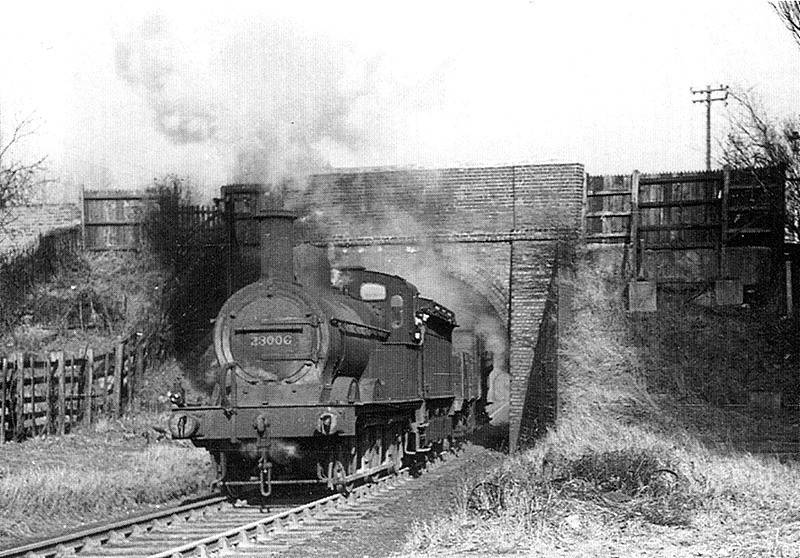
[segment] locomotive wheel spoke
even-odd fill
[[[386,461],[393,464],[393,472],[396,473],[402,469],[402,462],[403,458],[402,453],[402,445],[396,435],[394,441],[389,445],[387,450]]]
[[[334,465],[334,476],[336,489],[342,493],[347,494],[353,489],[353,482],[346,482],[345,479],[356,471],[357,467],[357,459],[356,438],[344,438],[339,441],[336,451],[336,461]]]
[[[387,433],[385,445],[386,447],[386,451],[384,463],[392,464],[392,469],[395,473],[401,470],[403,460],[402,427],[393,425]]]
[[[348,474],[345,464],[338,460],[333,464],[332,479],[334,487],[341,493],[346,494],[350,492],[353,487],[353,483],[347,483],[345,480]]]
[[[370,467],[376,467],[380,465],[383,461],[383,441],[381,433],[381,427],[377,426],[374,428],[373,439],[373,449],[371,463]]]
[[[369,437],[369,432],[366,428],[363,432],[359,433],[358,448],[358,453],[360,457],[359,462],[358,471],[363,471],[369,467],[371,456],[371,447]]]

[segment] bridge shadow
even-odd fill
[[[509,448],[509,405],[507,402],[497,406],[497,408],[489,407],[490,416],[491,418],[490,422],[480,427],[472,437],[472,442],[485,448],[500,452],[507,453]]]
[[[508,452],[509,444],[509,423],[490,423],[480,428],[475,434],[473,438],[473,443],[491,450],[506,453]]]

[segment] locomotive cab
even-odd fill
[[[340,292],[351,298],[365,303],[371,308],[371,317],[375,325],[389,332],[388,342],[407,342],[414,337],[415,326],[413,314],[415,301],[418,296],[418,292],[415,286],[400,277],[373,271],[369,271],[362,267],[345,267],[334,271],[334,287]]]

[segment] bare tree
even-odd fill
[[[798,142],[797,131],[800,127],[800,122],[793,118],[779,121],[769,117],[757,98],[750,91],[730,91],[730,98],[732,105],[729,109],[729,118],[730,130],[727,135],[723,147],[723,163],[736,168],[761,167],[785,164],[788,171],[797,171],[798,153]]]
[[[23,203],[36,187],[45,183],[45,163],[46,157],[36,158],[29,160],[23,157],[19,152],[24,142],[38,130],[31,116],[18,121],[9,132],[3,133],[0,129],[0,229],[11,221],[11,208],[15,205]]]
[[[748,91],[732,91],[730,95],[729,116],[730,129],[722,145],[723,151],[722,162],[734,168],[745,169],[752,169],[754,178],[758,181],[758,173],[755,169],[773,166],[782,166],[785,171],[786,189],[785,187],[786,221],[787,230],[793,238],[800,238],[800,133],[800,121],[796,118],[788,118],[781,120],[769,117],[765,110],[752,93]],[[769,189],[765,187],[765,193],[770,193]]]
[[[800,2],[796,1],[781,1],[779,2],[771,2],[770,4],[781,19],[800,47]]]

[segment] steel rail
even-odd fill
[[[170,558],[181,557],[188,553],[209,551],[227,551],[233,546],[264,534],[267,526],[279,524],[281,520],[303,518],[315,511],[334,511],[345,505],[378,491],[391,482],[407,478],[409,472],[408,468],[403,468],[395,475],[380,478],[375,484],[366,484],[358,487],[346,496],[342,494],[335,494],[297,507],[218,533],[151,555],[146,558]]]
[[[235,539],[243,536],[247,537],[247,532],[252,531],[280,520],[300,515],[307,510],[311,511],[315,508],[324,506],[330,502],[336,502],[345,498],[342,494],[335,494],[299,507],[257,520],[250,523],[202,538],[149,556],[146,558],[171,558],[177,556],[181,556],[185,553],[194,551],[203,547],[208,547],[216,543],[218,546],[222,547],[231,543],[230,539]]]
[[[160,529],[166,526],[173,527],[179,532],[180,526],[187,518],[182,516],[187,513],[224,504],[228,499],[223,496],[209,496],[187,504],[98,526],[13,548],[0,551],[0,558],[54,558],[67,555],[79,555],[84,551],[94,556],[99,548],[107,548],[114,555],[119,555],[124,548],[117,545],[140,542],[155,548],[148,551],[153,553],[162,543],[165,549],[154,554],[142,553],[147,558],[179,558],[190,555],[206,556],[210,553],[225,552],[240,545],[266,543],[265,539],[284,530],[288,526],[300,524],[321,514],[334,516],[350,505],[356,505],[386,491],[409,479],[411,470],[406,466],[395,473],[357,487],[347,494],[335,494],[254,520],[250,519],[245,523],[216,533],[210,528],[208,534],[193,541],[182,541],[180,546],[169,548],[168,536],[159,544]],[[430,472],[446,460],[445,455],[441,455],[423,465],[422,473]],[[386,463],[363,472],[366,474],[380,472],[388,468]]]
[[[73,548],[78,549],[83,547],[86,539],[93,538],[99,536],[101,541],[108,539],[112,532],[125,530],[134,526],[166,518],[189,511],[211,506],[225,502],[227,498],[223,496],[209,496],[188,504],[122,520],[116,522],[55,537],[0,551],[0,558],[10,558],[30,555],[47,557],[52,556],[59,552],[59,547],[74,544]],[[103,538],[104,534],[109,536]]]
[[[91,553],[99,547],[147,534],[165,525],[181,522],[181,515],[225,503],[228,499],[223,496],[213,496],[176,507],[124,519],[110,524],[102,525],[0,551],[0,558],[53,558],[64,555],[78,555],[85,550]],[[335,494],[234,527],[208,535],[196,540],[183,543],[179,546],[153,554],[148,554],[146,558],[173,558],[197,553],[222,551],[238,545],[245,541],[255,540],[266,536],[270,527],[280,530],[285,522],[298,523],[316,513],[333,513],[350,504],[356,503],[366,497],[390,487],[392,483],[409,478],[409,468],[405,467],[395,474],[380,478],[376,482],[359,486],[346,495]],[[371,474],[384,470],[385,465],[366,471]],[[158,534],[153,534],[153,543],[158,546]]]

